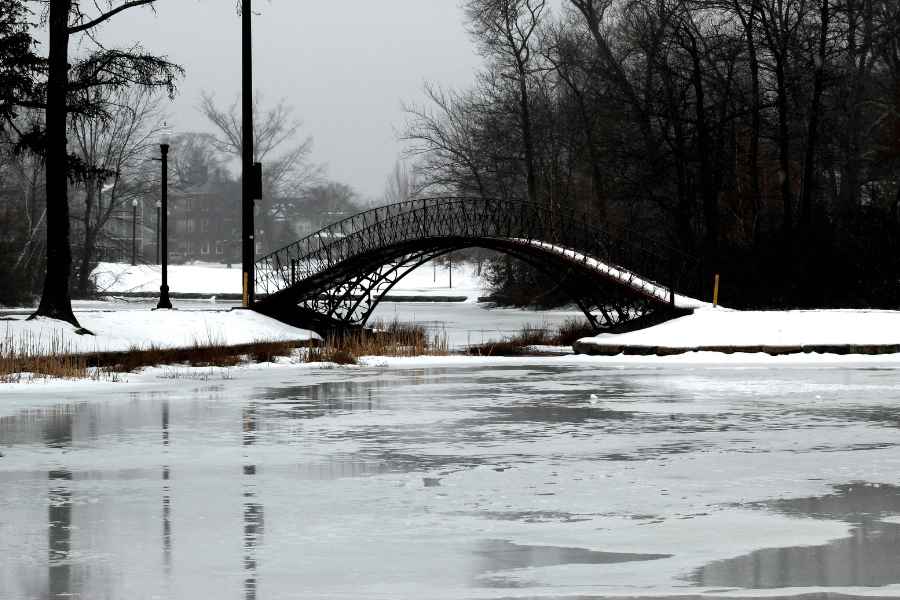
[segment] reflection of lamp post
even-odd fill
[[[161,259],[162,271],[162,278],[160,290],[160,298],[157,309],[171,309],[172,305],[168,297],[169,288],[167,284],[167,264],[168,260],[167,243],[167,218],[168,214],[167,201],[167,157],[169,146],[171,139],[171,133],[166,127],[159,132],[158,141],[160,146],[162,159],[161,198],[161,213],[162,217],[160,238],[162,243]]]
[[[159,265],[160,263],[160,216],[161,202],[157,200],[156,205],[157,216],[156,229],[156,264]]]
[[[132,266],[136,266],[136,210],[138,203],[137,199],[134,199],[132,203],[133,209],[133,224],[132,239]]]

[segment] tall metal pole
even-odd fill
[[[133,213],[132,250],[132,266],[136,266],[136,216],[137,200],[133,200]]]
[[[162,249],[160,253],[161,257],[162,274],[162,278],[160,290],[160,299],[157,305],[157,309],[171,309],[172,305],[168,296],[169,288],[167,284],[167,268],[168,258],[167,243],[168,239],[167,230],[167,218],[168,214],[167,199],[167,156],[169,148],[168,142],[160,144],[162,158],[161,203],[161,229],[160,234]]]
[[[156,206],[157,211],[156,234],[156,264],[159,265],[160,263],[160,212],[161,204],[159,201]]]
[[[246,282],[245,307],[253,306],[254,299],[254,253],[255,249],[254,234],[254,206],[252,190],[253,170],[252,81],[251,16],[251,0],[243,0],[242,5],[242,198],[242,280]]]

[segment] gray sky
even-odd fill
[[[349,184],[366,197],[379,195],[403,145],[393,140],[392,125],[400,129],[405,121],[399,102],[425,102],[421,89],[424,80],[460,88],[471,83],[479,60],[462,24],[462,12],[454,0],[254,0],[254,62],[254,86],[266,95],[267,104],[284,97],[295,107],[295,116],[304,122],[298,137],[314,137],[313,161],[329,163],[328,178]],[[167,55],[187,71],[171,108],[176,132],[212,130],[196,110],[199,89],[215,93],[220,107],[232,102],[240,87],[240,20],[235,11],[236,0],[159,0],[155,15],[145,8],[130,9],[114,17],[100,30],[98,38],[106,44],[138,41],[150,52]]]

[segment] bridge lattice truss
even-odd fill
[[[364,325],[381,298],[409,271],[443,254],[470,247],[482,247],[510,254],[540,269],[560,284],[598,330],[633,319],[675,302],[675,291],[688,295],[699,281],[699,260],[611,222],[581,211],[528,202],[474,198],[430,198],[399,203],[366,211],[339,222],[272,253],[256,262],[255,278],[256,310],[303,327],[352,328]]]

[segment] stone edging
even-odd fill
[[[630,355],[648,356],[649,355],[664,356],[682,354],[689,352],[706,351],[717,352],[726,354],[741,353],[765,353],[773,356],[803,353],[811,353],[844,355],[851,354],[876,355],[900,353],[900,344],[872,345],[787,345],[780,346],[768,345],[742,346],[713,346],[679,347],[634,345],[596,344],[583,342],[579,340],[572,345],[575,354],[597,355],[601,356]]]

